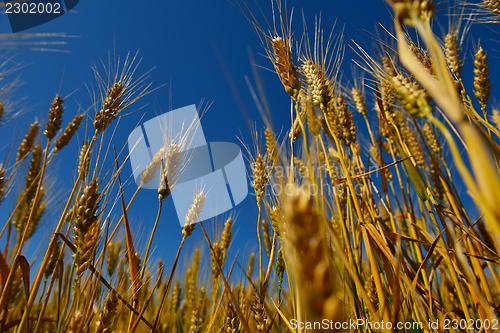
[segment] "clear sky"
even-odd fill
[[[207,141],[222,141],[238,143],[240,138],[252,147],[248,121],[257,122],[259,129],[263,124],[245,80],[246,76],[255,87],[249,53],[253,54],[255,64],[270,69],[272,64],[263,56],[264,50],[250,25],[239,11],[228,1],[152,1],[82,0],[72,11],[55,20],[26,31],[32,33],[63,33],[70,37],[46,38],[42,41],[64,41],[65,45],[51,46],[66,52],[42,52],[19,49],[8,51],[7,55],[17,55],[14,59],[28,65],[10,77],[20,74],[24,85],[17,90],[15,97],[26,97],[25,104],[30,111],[0,130],[0,156],[4,156],[14,144],[19,143],[29,124],[35,119],[46,121],[50,101],[60,89],[61,96],[72,95],[66,99],[64,126],[77,112],[80,104],[85,110],[92,105],[86,86],[96,85],[90,65],[103,59],[106,64],[108,52],[124,57],[128,51],[134,53],[138,50],[142,61],[137,71],[139,75],[153,68],[150,77],[154,88],[166,84],[134,105],[143,108],[121,120],[111,143],[120,148],[126,144],[127,137],[142,117],[147,120],[169,109],[169,89],[172,89],[172,104],[174,109],[193,104],[199,105],[202,100],[213,103],[201,122]],[[352,82],[351,69],[354,65],[351,59],[360,59],[350,48],[353,40],[369,50],[374,46],[363,30],[374,31],[379,22],[391,28],[391,13],[383,0],[352,1],[288,1],[288,12],[293,8],[293,31],[298,37],[302,32],[302,12],[312,32],[316,15],[321,14],[323,27],[328,33],[336,21],[335,34],[344,29],[346,54],[342,68],[345,83]],[[75,172],[79,143],[83,140],[84,126],[77,137],[59,156],[49,175],[56,202],[53,207],[54,214],[46,217],[35,242],[30,245],[30,252],[46,246],[58,212],[62,211],[62,200],[68,195]],[[154,244],[155,250],[154,257],[163,259],[170,265],[181,238],[181,232],[171,199],[167,200]],[[276,132],[289,127],[289,99],[275,74],[263,69],[259,69],[270,105]],[[156,215],[157,195],[155,191],[143,190],[129,212],[133,230],[143,243],[149,234]],[[231,213],[237,215],[235,247],[243,250],[248,245],[247,253],[255,248],[256,205],[251,195]],[[479,36],[486,49],[498,49],[497,35],[487,28],[473,26],[474,44]],[[248,117],[242,113],[221,66],[221,60],[230,74],[248,112]],[[473,49],[465,49],[466,65],[465,82],[471,87],[471,58]],[[199,226],[187,245],[205,243]],[[0,33],[11,33],[7,18],[3,13],[0,17]],[[271,1],[258,1],[266,17],[271,20]],[[5,202],[0,210],[3,216],[15,206],[12,199]],[[498,72],[494,62],[499,52],[490,51],[491,73]],[[250,5],[260,22],[264,24],[263,16],[252,1]],[[121,178],[127,178],[131,173],[130,163],[126,165]],[[117,205],[112,216],[115,222],[121,214],[121,208]],[[130,198],[136,185],[132,183],[126,191],[126,199]],[[446,12],[440,12],[440,19],[445,26],[447,21]],[[498,87],[496,78],[492,75],[494,97]],[[214,223],[207,221],[206,225],[213,235]],[[90,110],[87,122],[90,127],[94,111]],[[445,4],[438,5],[438,9],[447,8]],[[227,215],[219,216],[219,224]]]

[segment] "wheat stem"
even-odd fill
[[[145,272],[146,270],[146,266],[149,255],[150,249],[152,245],[153,240],[160,217],[162,208],[163,200],[159,200],[159,203],[157,215],[154,225],[153,229],[150,236],[146,249],[146,251],[141,268],[140,279],[140,281],[143,281]]]
[[[182,248],[187,237],[187,234],[185,234],[179,246],[169,277],[160,305],[155,320],[153,328],[150,332],[155,331],[158,326],[161,314],[162,314],[164,306],[165,306],[168,294],[175,272]]]
[[[259,246],[259,284],[261,287],[262,281],[262,248],[261,233],[260,228],[261,230],[261,213],[262,211],[261,206],[261,202],[259,201],[257,202],[258,210],[257,229],[258,242]]]

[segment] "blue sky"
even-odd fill
[[[240,143],[238,138],[253,146],[247,121],[263,124],[245,80],[246,75],[255,87],[249,52],[253,55],[256,65],[271,69],[271,63],[263,56],[264,51],[250,24],[229,1],[109,1],[81,0],[74,10],[57,19],[27,31],[34,33],[62,33],[72,37],[43,39],[49,41],[63,41],[67,44],[55,47],[66,52],[44,52],[20,50],[9,51],[8,55],[16,55],[15,60],[29,65],[18,71],[24,84],[17,90],[15,97],[26,97],[25,105],[31,110],[0,131],[0,157],[8,151],[12,135],[16,133],[13,142],[19,142],[27,127],[35,118],[45,122],[51,98],[58,92],[62,79],[61,96],[74,93],[65,100],[64,126],[77,113],[80,104],[86,110],[92,104],[85,84],[96,86],[91,66],[103,59],[106,64],[109,51],[124,58],[128,51],[134,53],[140,49],[139,57],[143,59],[137,71],[138,76],[154,67],[149,76],[154,88],[167,84],[133,105],[142,109],[122,119],[112,141],[117,148],[126,144],[127,137],[141,119],[148,120],[170,108],[169,89],[172,89],[172,104],[174,109],[193,104],[199,105],[202,100],[213,103],[201,121],[206,140]],[[372,30],[379,22],[392,28],[390,12],[383,0],[364,1],[288,1],[288,9],[294,8],[293,29],[298,36],[302,33],[302,10],[308,23],[309,31],[313,30],[315,17],[321,13],[323,27],[328,33],[336,22],[335,32],[345,31],[346,54],[342,68],[345,83],[351,81],[352,59],[360,60],[350,48],[352,39],[369,50],[374,45],[362,30]],[[169,267],[182,236],[171,200],[167,200],[154,244],[155,250],[154,257],[164,259]],[[54,186],[55,194],[61,200],[69,193],[77,159],[78,143],[83,140],[84,126],[77,137],[63,151],[49,175],[49,180]],[[289,98],[274,73],[259,69],[272,112],[276,132],[289,126]],[[231,213],[238,217],[234,230],[236,234],[235,247],[247,252],[255,249],[256,207],[254,197],[250,196]],[[149,234],[156,215],[157,195],[155,191],[143,190],[129,212],[134,233],[144,242]],[[47,236],[53,229],[55,217],[62,208],[60,204],[54,206],[55,214],[47,218],[39,233],[40,242],[33,242],[29,250],[34,254],[39,247],[45,248],[48,242]],[[472,31],[476,39],[481,35],[481,42],[486,49],[498,48],[495,34],[487,28],[474,26]],[[247,110],[250,119],[246,118],[241,111],[221,66],[221,58],[227,68]],[[190,246],[206,243],[198,226],[188,242],[188,254]],[[11,33],[6,15],[0,15],[0,33]],[[271,1],[259,1],[266,18],[271,19]],[[6,200],[1,209],[2,216],[13,208],[15,202]],[[471,48],[466,50],[466,69],[471,72]],[[131,174],[130,163],[123,170],[122,179]],[[249,5],[261,21],[262,16],[253,2]],[[136,187],[133,183],[125,192],[129,199]],[[464,81],[470,85],[472,78],[470,73],[464,73]],[[115,222],[122,212],[118,205],[114,213]],[[213,234],[214,222],[206,222],[206,226]],[[499,52],[489,52],[492,62]],[[494,97],[497,80],[492,78]],[[495,73],[496,66],[492,64],[491,72]],[[448,18],[441,17],[444,25]],[[227,214],[219,218],[219,224]]]

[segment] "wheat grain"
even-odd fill
[[[149,183],[156,175],[162,163],[165,153],[165,149],[162,147],[153,157],[150,163],[144,170],[141,174],[141,187]]]
[[[272,39],[270,44],[271,44],[273,51],[274,57],[272,58],[274,66],[286,91],[291,97],[296,98],[297,94],[300,89],[300,82],[297,71],[296,67],[293,61],[290,46],[287,40],[282,38],[278,36]]]
[[[481,47],[479,47],[475,54],[474,64],[476,68],[474,70],[475,77],[474,78],[474,86],[475,90],[474,93],[476,97],[481,105],[483,112],[486,117],[486,110],[487,104],[490,98],[492,85],[489,78],[489,69],[488,58],[485,50]]]
[[[365,281],[365,285],[364,287],[367,295],[370,301],[377,310],[379,303],[378,294],[377,296],[376,288],[373,276],[371,276]]]
[[[483,6],[484,6],[490,10],[491,10],[491,13],[495,15],[500,15],[500,1],[496,0],[483,0],[482,2]]]
[[[278,284],[278,297],[280,294],[282,289],[282,285],[284,276],[285,268],[284,253],[283,248],[280,248],[277,255],[276,260],[276,272],[278,280],[277,282]]]
[[[114,276],[114,274],[118,265],[120,257],[120,255],[122,244],[121,242],[112,242],[108,244],[107,252],[108,250],[107,255],[106,268],[108,276],[110,277]]]
[[[79,157],[78,169],[78,173],[82,175],[82,178],[88,175],[89,171],[90,160],[90,156],[89,145],[87,141],[84,141],[80,150]]]
[[[383,56],[382,58],[382,62],[385,74],[386,74],[390,77],[394,77],[397,74],[395,69],[394,64],[390,57],[386,56]]]
[[[293,248],[294,258],[293,262],[294,272],[304,286],[310,285],[310,290],[306,292],[305,288],[302,289],[302,293],[310,313],[313,319],[325,318],[330,319],[338,318],[342,315],[338,311],[340,301],[334,296],[334,279],[330,264],[325,252],[324,246],[325,246],[323,237],[318,232],[320,229],[318,216],[315,211],[311,195],[306,187],[293,187],[288,190],[285,206],[285,218],[287,222],[287,239],[289,243]],[[288,253],[292,253],[291,247]]]
[[[124,86],[122,82],[114,82],[112,86],[109,89],[100,109],[97,113],[94,119],[94,125],[97,134],[101,133],[102,131],[106,130],[110,123],[115,119],[119,112],[122,102],[122,97],[124,93]]]
[[[427,93],[424,88],[414,81],[401,75],[398,75],[392,78],[392,83],[397,97],[411,116],[415,118],[429,116],[432,111],[430,103],[430,97]]]
[[[189,237],[194,230],[196,221],[198,220],[204,205],[205,197],[203,190],[198,193],[194,199],[193,203],[185,218],[185,222],[184,227],[182,233],[184,237]]]
[[[45,129],[44,133],[49,140],[53,139],[59,130],[61,126],[62,122],[63,106],[64,100],[58,94],[51,103],[51,107],[48,115],[49,119]]]
[[[439,161],[437,157],[433,155],[431,156],[430,157],[430,172],[432,184],[432,189],[436,196],[439,200],[443,200],[445,196],[445,190],[441,180],[441,173]]]
[[[34,186],[33,183],[37,178],[39,173],[41,169],[42,161],[42,150],[40,144],[35,144],[32,150],[32,157],[30,161],[30,165],[26,176],[25,187],[26,194],[25,199],[27,202],[31,202],[34,199],[37,188],[36,183]]]
[[[318,122],[318,118],[314,109],[312,101],[311,96],[306,95],[302,89],[298,96],[298,100],[300,104],[301,109],[306,115],[307,123],[310,131],[313,135],[317,137],[321,131],[320,125]]]
[[[75,253],[76,263],[76,268],[77,276],[81,276],[88,267],[89,261],[93,256],[96,244],[98,239],[99,227],[97,216],[96,216],[99,205],[99,200],[100,196],[98,192],[98,182],[95,180],[86,186],[78,202],[78,207],[76,211],[74,230],[74,243],[77,248],[77,252]]]
[[[492,114],[492,121],[499,130],[500,130],[500,111],[496,110],[498,109],[493,109]]]
[[[186,303],[185,301],[186,306],[188,309],[192,309],[195,305],[195,301],[197,285],[197,280],[198,268],[196,262],[193,262],[193,266],[186,271],[185,284],[185,288],[184,290]]]
[[[330,135],[335,136],[337,140],[342,142],[344,139],[344,129],[343,129],[338,116],[338,112],[339,108],[343,107],[342,105],[338,106],[337,102],[343,103],[345,100],[341,96],[339,100],[338,96],[337,98],[332,98],[330,104],[329,108],[325,114],[325,120],[327,123],[326,127],[330,133]]]
[[[445,53],[446,61],[452,73],[459,79],[461,78],[461,72],[463,65],[460,60],[460,47],[457,42],[457,37],[455,33],[449,32],[445,37]]]
[[[259,153],[252,164],[252,170],[253,178],[252,185],[254,189],[256,196],[257,202],[260,202],[265,195],[265,192],[268,181],[268,177],[267,158],[263,156]]]
[[[60,242],[58,239],[57,241],[53,251],[52,252],[49,262],[45,271],[44,276],[45,280],[46,280],[51,276],[54,271],[55,268],[58,261],[60,246]]]
[[[339,94],[337,98],[336,110],[340,128],[342,129],[342,135],[337,135],[338,138],[342,138],[347,146],[349,146],[354,143],[355,143],[356,139],[356,127],[354,123],[351,111],[348,109],[347,104],[345,98],[343,94]]]
[[[373,147],[370,147],[370,153],[379,167],[383,167],[382,159],[376,147],[375,146],[371,146]],[[386,168],[386,169],[380,171],[383,172],[386,179],[390,181],[392,180],[392,174],[390,170],[391,169]]]
[[[231,241],[232,233],[232,229],[233,223],[232,218],[228,218],[225,223],[223,231],[221,237],[221,245],[225,254],[228,249]]]
[[[56,151],[59,151],[65,147],[70,141],[80,126],[81,123],[84,117],[83,113],[82,114],[76,115],[73,119],[68,125],[60,136],[56,141],[55,145]]]
[[[442,152],[442,149],[437,137],[433,129],[430,124],[426,123],[423,128],[423,131],[429,145],[433,152],[439,156],[441,156]]]
[[[206,316],[207,310],[207,305],[208,301],[207,294],[205,287],[201,287],[199,291],[199,299],[198,304],[200,311],[200,318],[203,322],[204,321]]]
[[[271,330],[271,321],[266,311],[264,303],[255,295],[252,303],[251,308],[254,315],[254,319],[256,323],[256,328],[259,333],[269,333]]]
[[[289,137],[293,144],[300,136],[302,132],[302,129],[300,125],[300,122],[304,123],[306,119],[306,113],[303,111],[299,111],[299,116],[295,118],[292,128],[292,129],[289,134]]]
[[[491,233],[487,228],[482,218],[478,221],[477,225],[479,233],[485,245],[490,249],[494,251],[496,251],[497,248],[495,244],[496,244],[492,236],[491,237]]]
[[[214,278],[215,279],[217,280],[220,275],[221,272],[219,267],[223,266],[224,257],[223,250],[222,246],[220,245],[218,241],[216,241],[212,243],[213,252],[211,254],[212,265],[211,268]]]
[[[433,61],[429,54],[427,50],[425,50],[420,46],[416,44],[413,42],[411,42],[410,49],[423,66],[432,74],[434,75]]]
[[[332,98],[330,86],[330,83],[327,78],[325,78],[322,72],[312,60],[306,60],[302,66],[302,70],[307,81],[312,99],[314,105],[321,107],[322,110],[328,110],[329,105]]]
[[[237,333],[241,332],[240,329],[240,323],[233,306],[231,302],[229,300],[226,304],[226,312],[224,328],[224,333]]]
[[[383,79],[382,78],[381,85],[382,88],[381,95],[383,110],[380,111],[384,111],[386,115],[392,115],[394,106],[394,96],[395,92],[393,86],[390,81]]]
[[[269,259],[271,253],[271,249],[272,243],[271,236],[268,223],[266,220],[262,220],[261,223],[261,227],[263,232],[264,246],[265,244],[266,253]]]
[[[106,333],[111,332],[111,324],[113,320],[117,314],[118,298],[114,291],[110,291],[107,298],[105,302],[104,308],[100,314],[99,319],[96,324],[97,326],[96,333]]]
[[[251,253],[249,258],[248,260],[246,273],[247,277],[251,278],[253,274],[254,265],[255,255],[254,253]]]
[[[181,300],[182,292],[182,287],[178,281],[176,279],[172,293],[171,304],[171,308],[172,314],[176,315],[175,314],[179,308]]]
[[[281,238],[282,237],[281,233],[282,215],[281,211],[279,206],[273,206],[270,211],[269,214],[270,219],[275,233]]]
[[[200,316],[200,312],[198,306],[195,306],[192,311],[191,318],[191,324],[189,328],[189,333],[196,333],[200,331],[202,323],[202,320]]]
[[[75,311],[71,318],[71,320],[70,324],[68,328],[68,333],[78,333],[82,332],[83,326],[84,315],[81,311],[77,310],[79,311]]]
[[[36,122],[32,123],[26,135],[18,148],[17,156],[17,160],[16,161],[18,162],[24,159],[31,149],[33,145],[38,132],[39,126],[39,125],[38,121],[34,121]]]
[[[307,178],[308,178],[309,174],[308,168],[307,167],[303,161],[296,157],[294,157],[294,163],[296,167],[299,171],[302,177]]]
[[[278,150],[278,145],[276,141],[276,139],[272,131],[269,127],[267,127],[264,134],[265,134],[266,141],[267,155],[269,156],[269,160],[274,164],[278,163],[279,159]]]
[[[425,159],[421,144],[416,135],[414,131],[409,127],[405,127],[403,131],[403,136],[407,144],[409,150],[414,159],[418,166],[422,168],[426,167],[425,166]]]
[[[242,284],[238,289],[238,301],[241,312],[244,314],[244,318],[242,319],[246,319],[247,309],[247,294],[244,286]],[[242,325],[240,321],[239,329],[242,330]]]
[[[357,111],[364,116],[366,116],[368,112],[364,98],[359,89],[355,88],[352,88],[351,94],[352,92],[352,97],[355,103]]]
[[[46,209],[46,203],[43,202],[44,196],[44,187],[41,187],[38,194],[38,198],[36,202],[34,201],[36,196],[37,188],[36,184],[38,184],[37,178],[41,169],[42,159],[42,152],[40,144],[36,144],[32,150],[32,156],[25,182],[25,191],[20,196],[21,203],[15,217],[14,224],[21,236],[27,224],[31,210],[33,210],[33,216],[26,236],[28,240],[31,237],[36,229]]]

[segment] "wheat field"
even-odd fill
[[[394,22],[372,37],[377,47],[371,50],[354,44],[357,72],[364,74],[350,78],[341,72],[345,48],[342,33],[323,29],[319,20],[292,27],[292,11],[278,0],[270,13],[252,12],[244,1],[232,3],[253,29],[263,48],[268,66],[282,85],[290,120],[287,128],[273,128],[272,115],[265,112],[251,131],[254,141],[245,145],[248,178],[257,212],[252,220],[258,250],[250,254],[232,242],[237,214],[213,221],[198,221],[210,189],[199,189],[181,227],[173,231],[183,235],[170,267],[152,256],[152,245],[164,204],[189,161],[180,160],[178,153],[190,145],[186,137],[168,137],[143,173],[133,196],[124,195],[128,149],[109,145],[113,134],[127,118],[128,111],[157,89],[146,71],[142,71],[136,52],[94,68],[95,79],[87,109],[66,120],[64,98],[56,94],[42,119],[30,118],[31,124],[21,129],[22,142],[3,155],[0,164],[0,204],[15,202],[13,209],[3,210],[0,237],[6,248],[0,250],[0,332],[245,332],[249,333],[326,331],[351,332],[494,332],[500,329],[500,257],[497,250],[500,232],[500,109],[496,109],[489,69],[493,51],[475,43],[473,58],[466,61],[463,53],[469,24],[490,25],[494,30],[500,21],[500,1],[452,2],[435,3],[431,0],[386,0]],[[61,210],[53,208],[51,192],[47,191],[47,176],[55,167],[61,151],[78,135],[80,139],[71,187],[64,196]],[[130,224],[129,211],[136,209],[135,196],[159,174],[155,227],[143,231],[147,241],[141,243]],[[0,65],[0,130],[16,121],[15,104],[8,98],[19,83],[12,75],[19,69],[7,61]],[[55,227],[43,234],[50,237],[35,265],[25,253],[30,242],[38,242],[40,222],[48,213],[56,221]],[[437,29],[432,20],[439,9],[455,14],[444,29]],[[189,245],[194,229],[201,230],[206,244]],[[473,86],[461,80],[464,72],[474,76]]]

